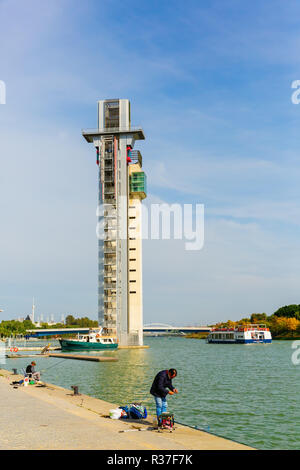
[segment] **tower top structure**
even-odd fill
[[[131,126],[131,120],[130,101],[127,99],[109,99],[98,101],[98,129],[83,129],[82,134],[88,143],[93,143],[98,137],[112,134],[116,135],[127,134],[132,134],[134,140],[144,140],[145,136],[142,128],[138,126],[134,127]]]

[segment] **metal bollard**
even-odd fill
[[[17,369],[15,368],[11,369],[13,370],[13,375],[17,375]]]
[[[78,391],[78,386],[71,386],[72,390],[73,388],[74,394],[75,395],[80,395],[80,393]]]

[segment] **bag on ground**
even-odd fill
[[[145,407],[139,403],[131,403],[131,404],[124,406],[120,407],[120,409],[124,410],[126,414],[126,415],[120,417],[123,419],[145,419],[147,416],[147,411],[146,407]]]

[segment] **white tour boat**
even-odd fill
[[[257,324],[248,324],[246,325],[239,325],[235,328],[213,328],[209,334],[206,339],[207,343],[232,344],[241,344],[264,343],[272,343],[272,338],[270,330],[265,325]]]

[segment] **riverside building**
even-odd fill
[[[143,308],[142,285],[142,201],[146,196],[146,176],[142,169],[142,157],[140,151],[134,149],[135,141],[145,139],[142,127],[131,127],[130,114],[130,102],[126,99],[114,99],[98,101],[98,128],[93,130],[84,130],[82,133],[87,142],[92,143],[96,150],[96,161],[99,169],[98,240],[98,320],[100,325],[104,327],[109,334],[118,338],[119,346],[139,346],[143,344]]]

